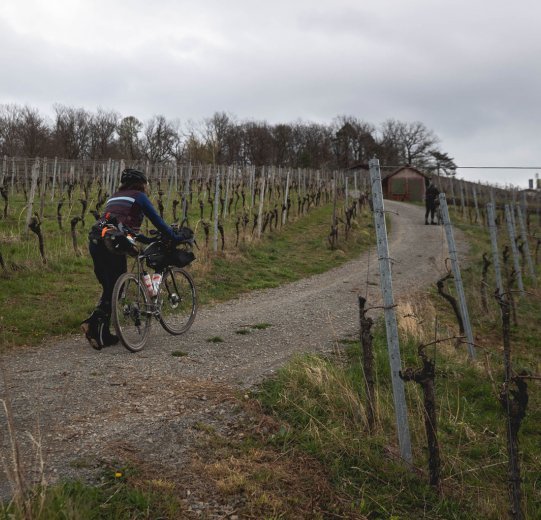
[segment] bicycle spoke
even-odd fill
[[[189,329],[195,318],[197,307],[197,296],[194,282],[189,273],[179,268],[170,268],[165,273],[160,288],[160,293],[158,301],[160,308],[160,322],[166,331],[172,334],[177,335],[185,332]]]
[[[133,351],[137,351],[143,348],[149,333],[151,321],[151,313],[149,309],[148,297],[145,288],[135,275],[130,273],[126,273],[120,277],[115,285],[115,289],[113,293],[113,319],[117,333],[125,347]]]

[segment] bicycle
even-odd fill
[[[150,333],[152,318],[156,318],[167,332],[173,335],[179,335],[188,331],[194,321],[197,310],[197,292],[193,278],[183,267],[187,266],[195,257],[189,249],[194,243],[193,239],[189,239],[182,243],[184,249],[178,249],[163,238],[158,232],[153,232],[155,239],[136,255],[133,270],[122,274],[115,284],[112,296],[112,321],[117,334],[123,345],[132,352],[138,352],[144,348]],[[161,279],[157,280],[154,285],[145,283],[144,277],[146,273],[145,264],[150,268],[155,270],[155,274],[161,274]]]

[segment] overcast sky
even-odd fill
[[[440,147],[460,166],[540,167],[541,105],[541,2],[537,0],[379,0],[370,2],[359,0],[197,0],[0,0],[0,104],[13,103],[35,107],[44,115],[52,115],[55,102],[94,111],[99,107],[138,117],[144,121],[158,113],[172,119],[200,121],[220,110],[239,119],[289,123],[299,120],[329,124],[337,115],[351,115],[378,126],[389,117],[407,122],[421,121],[441,139]],[[539,170],[481,170],[459,169],[458,177],[524,186]]]

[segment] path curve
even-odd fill
[[[277,288],[253,292],[224,303],[201,309],[192,328],[185,336],[173,337],[154,325],[150,342],[141,353],[131,354],[120,345],[96,352],[79,336],[58,339],[42,346],[7,352],[0,357],[7,383],[0,391],[0,398],[5,398],[5,386],[9,390],[25,474],[30,481],[39,478],[39,456],[44,458],[46,481],[51,482],[64,478],[83,478],[95,471],[100,461],[131,454],[181,471],[195,438],[194,423],[212,423],[223,432],[234,427],[233,404],[238,391],[262,382],[296,352],[328,351],[335,341],[358,333],[358,293],[367,297],[370,307],[380,303],[377,255],[371,252],[330,271]],[[443,228],[439,226],[424,226],[422,207],[386,200],[386,209],[391,215],[390,254],[393,260],[393,287],[397,301],[437,280],[447,253]],[[5,415],[0,411],[0,447],[5,455],[10,451],[9,433],[1,430]],[[268,322],[271,327],[244,335],[237,334],[239,328]],[[0,466],[0,499],[12,493]],[[223,343],[208,343],[208,338],[222,337]],[[184,351],[186,356],[172,357],[172,351]],[[455,235],[459,244],[463,244],[460,235]]]

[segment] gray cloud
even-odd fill
[[[200,120],[221,109],[240,118],[283,122],[301,119],[328,123],[338,114],[350,114],[377,125],[388,118],[423,122],[442,138],[441,147],[461,165],[534,165],[540,164],[536,137],[540,132],[538,95],[541,85],[541,68],[537,65],[541,47],[536,26],[541,10],[537,2],[526,0],[516,4],[495,0],[488,4],[483,1],[384,0],[371,4],[350,0],[250,2],[242,0],[225,3],[215,0],[198,2],[159,0],[154,2],[87,0],[52,3],[45,8],[38,0],[21,0],[0,6],[0,103],[28,104],[50,113],[54,102],[95,110],[99,106],[144,119],[159,113],[171,118]],[[466,171],[460,173],[468,178],[525,184],[536,172]]]

